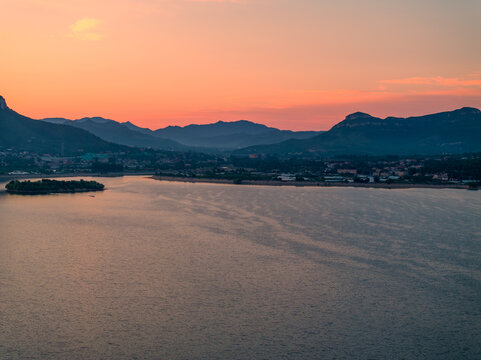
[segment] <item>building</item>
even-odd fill
[[[277,179],[283,181],[294,181],[296,180],[296,176],[293,174],[282,174],[278,176]]]

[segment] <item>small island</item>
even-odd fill
[[[13,194],[19,194],[32,195],[39,194],[62,193],[91,192],[90,191],[104,191],[104,185],[95,181],[76,180],[68,181],[64,181],[45,179],[37,181],[28,181],[30,180],[22,181],[14,180],[9,182],[5,187],[7,192]]]

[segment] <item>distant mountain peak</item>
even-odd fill
[[[89,122],[102,123],[107,123],[112,121],[113,120],[106,119],[102,117],[85,117],[80,119],[74,120],[80,123],[85,122]]]
[[[369,125],[373,122],[377,122],[379,119],[372,116],[366,113],[360,112],[356,112],[349,115],[347,115],[345,119],[339,123],[334,126],[333,129],[336,128],[342,128],[349,127],[347,128],[356,127]]]
[[[478,109],[473,107],[463,107],[454,111],[460,114],[477,114],[481,112],[481,110]]]
[[[226,121],[220,120],[213,124],[223,124],[230,125],[247,124],[252,124],[257,125],[256,123],[246,120],[242,119],[240,120],[230,121]],[[203,124],[206,125],[213,125],[211,124]]]
[[[9,109],[4,98],[2,97],[4,96],[0,96],[0,110],[5,110]]]
[[[360,112],[356,112],[346,116],[345,120],[361,120],[370,119],[374,117],[366,113]]]

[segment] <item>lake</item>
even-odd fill
[[[0,359],[420,359],[481,359],[481,191],[430,189],[406,189],[400,190],[349,188],[278,187],[162,182],[140,177],[94,178],[107,186],[105,192],[32,196],[0,194]]]

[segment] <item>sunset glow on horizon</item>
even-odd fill
[[[244,119],[284,129],[303,130],[326,130],[352,112],[361,111],[377,116],[410,116],[449,110],[465,106],[481,107],[481,2],[477,0],[378,1],[263,0],[0,0],[0,40],[3,46],[0,61],[0,92],[12,109],[32,118],[63,117],[74,119],[89,116],[99,116],[155,129],[171,125],[199,124]]]

